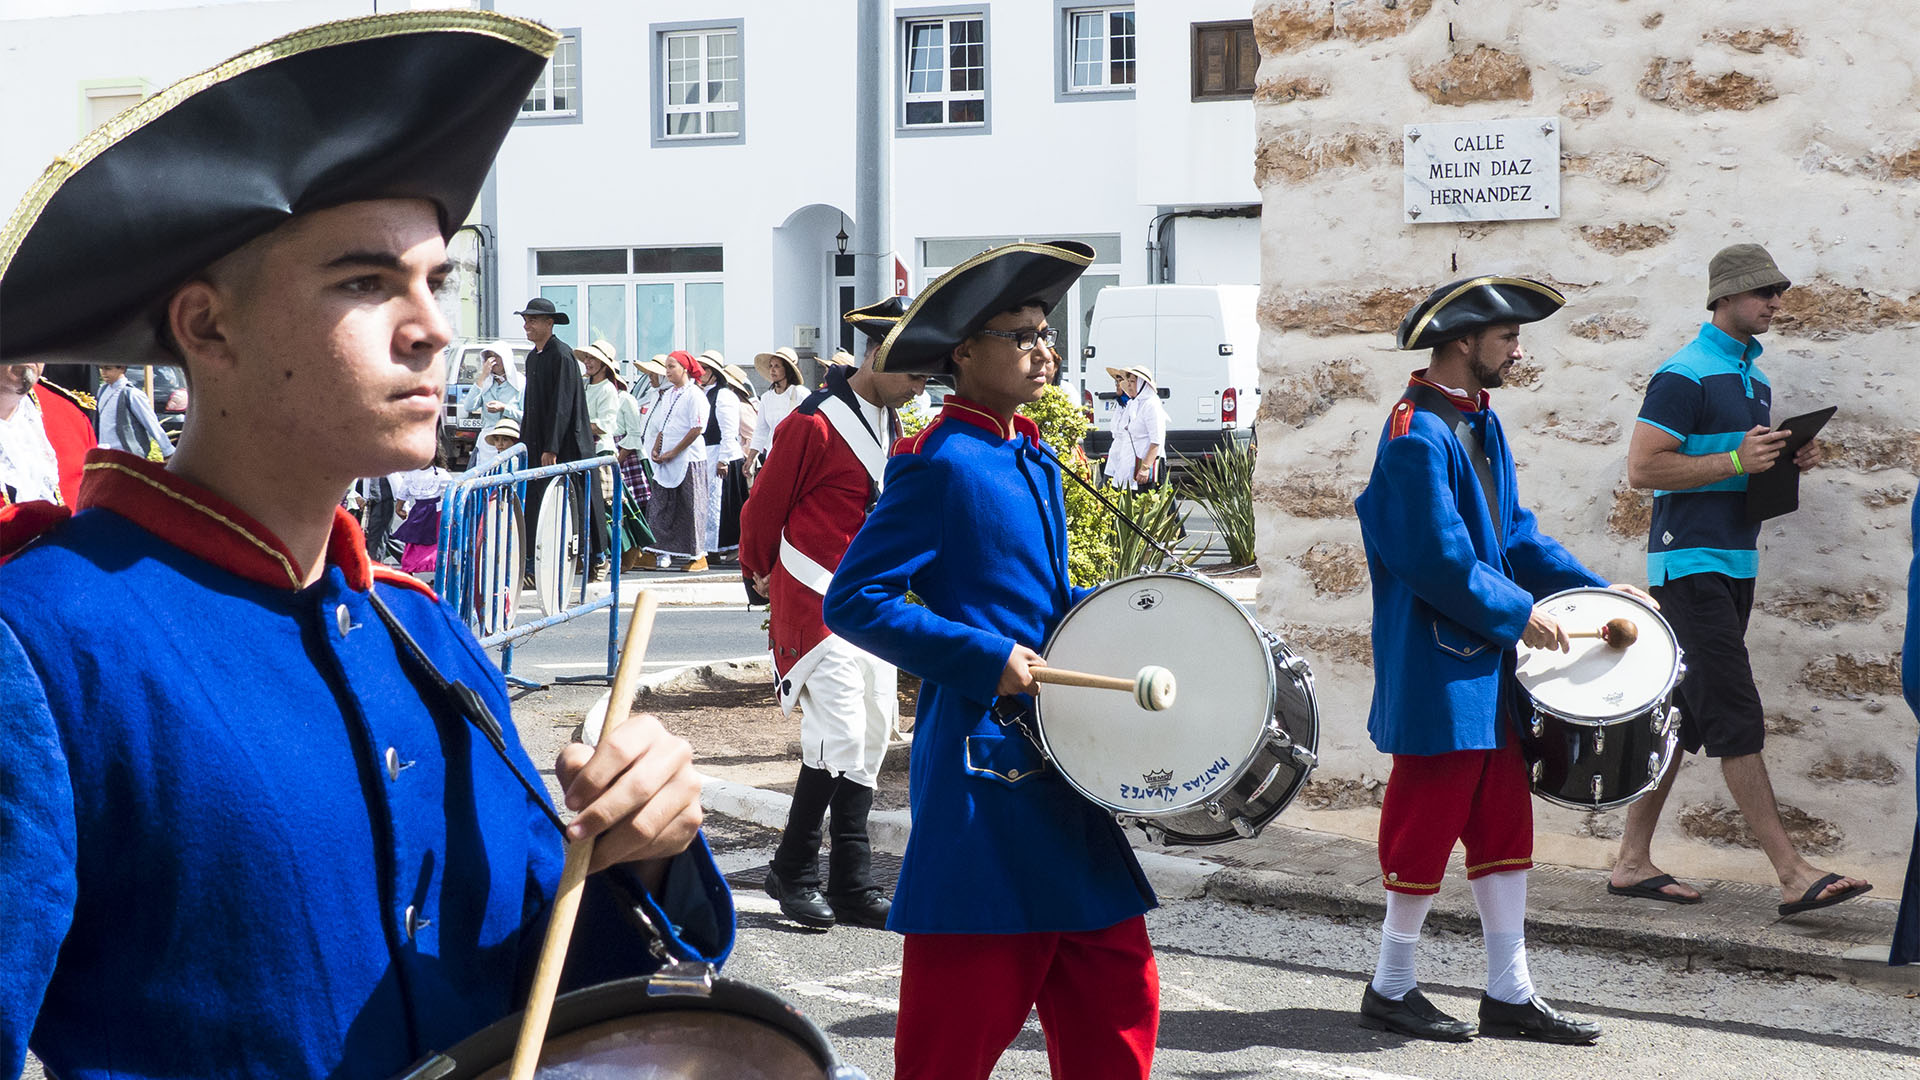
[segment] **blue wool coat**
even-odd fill
[[[912,824],[888,927],[903,933],[1002,933],[1099,930],[1141,914],[1156,902],[1124,835],[1109,813],[1075,793],[1020,731],[999,725],[990,712],[999,679],[1015,643],[1039,649],[1071,606],[1088,593],[1069,585],[1064,504],[1058,467],[1040,452],[1038,430],[1022,416],[1010,428],[993,413],[950,395],[936,424],[898,447],[887,467],[884,492],[836,570],[823,607],[828,628],[855,645],[923,678],[909,772]],[[925,606],[908,601],[910,589]]]
[[[1481,440],[1491,462],[1497,506],[1490,510],[1466,451],[1447,422],[1423,410],[1397,405],[1380,438],[1370,482],[1356,501],[1372,585],[1374,686],[1368,729],[1377,749],[1390,754],[1426,755],[1503,746],[1509,734],[1498,718],[1512,655],[1536,601],[1566,588],[1607,585],[1538,527],[1535,516],[1518,502],[1514,463],[1501,426],[1482,396],[1480,401],[1455,399]],[[1506,523],[1504,548],[1493,527],[1494,512]]]
[[[1916,495],[1911,523],[1914,557],[1910,566],[1908,599],[1902,657],[1902,676],[1903,696],[1912,711],[1920,717],[1920,495]],[[1920,962],[1920,824],[1916,824],[1914,839],[1897,918],[1895,935],[1889,961],[1896,965]],[[1920,754],[1916,754],[1916,776],[1920,778]]]
[[[358,530],[341,517],[322,579],[299,589],[280,543],[218,497],[122,453],[93,454],[79,512],[0,567],[0,877],[7,891],[0,927],[0,1076],[18,1076],[28,1045],[59,1077],[300,1077],[381,1080],[520,1007],[564,858],[557,833],[484,740],[450,709],[426,704],[368,598],[375,590],[446,675],[475,689],[503,721],[511,715],[501,676],[469,634],[431,594],[368,568]],[[660,900],[642,896],[657,925],[675,927],[676,949],[718,961],[732,945],[731,898],[702,841],[671,864]],[[620,914],[605,874],[591,878],[567,976],[575,985],[649,971],[656,965]],[[540,775],[506,724],[510,753],[529,777]]]

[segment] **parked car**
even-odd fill
[[[151,399],[157,416],[168,437],[177,444],[184,426],[190,402],[190,394],[184,370],[176,366],[155,366],[150,369],[145,367],[132,367],[127,370],[127,379],[134,389],[147,393],[147,372],[151,370],[153,377]]]
[[[1169,417],[1166,453],[1170,468],[1178,469],[1183,459],[1201,459],[1230,442],[1250,444],[1260,391],[1257,359],[1258,329],[1255,314],[1257,285],[1150,285],[1106,288],[1099,293],[1076,378],[1083,403],[1092,413],[1096,425],[1085,441],[1090,456],[1104,455],[1111,443],[1113,424],[1121,409],[1108,368],[1140,367],[1152,373],[1155,386]]]
[[[523,372],[526,358],[533,348],[527,341],[512,342],[478,339],[455,339],[445,350],[448,379],[443,410],[442,445],[450,469],[463,469],[472,455],[480,432],[493,422],[491,416],[459,417],[458,406],[463,396],[480,378],[482,353],[491,347],[512,349],[516,363]]]

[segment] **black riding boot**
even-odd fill
[[[834,912],[821,894],[818,861],[825,815],[838,787],[845,786],[832,773],[802,765],[792,801],[788,822],[768,870],[765,886],[768,895],[779,902],[783,914],[799,923],[812,928],[828,928],[836,923]]]
[[[843,777],[832,797],[829,830],[831,845],[828,858],[828,885],[826,899],[841,924],[885,928],[890,905],[885,893],[874,881],[868,823],[875,790]]]

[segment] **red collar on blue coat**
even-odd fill
[[[1010,440],[1020,434],[1024,434],[1037,444],[1041,439],[1040,431],[1036,423],[1026,416],[1016,413],[1009,420],[987,408],[955,394],[949,394],[942,403],[940,419],[944,421],[949,418],[970,424],[995,433],[1003,440]]]
[[[122,516],[183,551],[245,579],[272,587],[297,590],[303,585],[292,555],[283,543],[255,519],[215,493],[166,470],[162,464],[101,447],[87,454],[77,509],[101,508]],[[410,576],[369,561],[361,528],[348,512],[337,507],[326,554],[327,564],[339,567],[350,587],[367,592],[375,579],[433,594],[426,586]],[[21,505],[7,522],[1,551],[12,553],[66,519],[66,512],[33,512],[45,503]]]
[[[1408,385],[1424,385],[1440,392],[1457,408],[1464,412],[1477,412],[1486,410],[1490,405],[1490,394],[1485,390],[1478,391],[1477,398],[1463,397],[1454,390],[1425,378],[1428,369],[1423,368],[1413,372]]]

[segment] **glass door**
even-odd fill
[[[578,285],[542,285],[541,296],[553,302],[557,311],[569,317],[566,325],[555,324],[554,335],[570,347],[577,346],[578,310]]]

